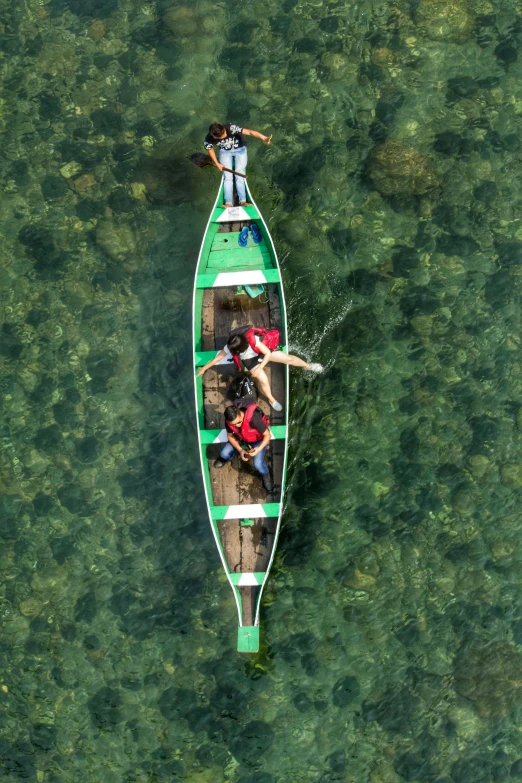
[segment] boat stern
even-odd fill
[[[242,626],[238,628],[238,641],[237,646],[238,652],[249,653],[257,653],[259,650],[259,626]]]

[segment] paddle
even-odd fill
[[[216,167],[214,162],[210,156],[202,153],[193,153],[190,158],[193,163],[200,168],[205,167],[209,165]],[[223,170],[241,177],[247,178],[247,175],[240,173],[228,168],[224,167]]]

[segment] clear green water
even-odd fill
[[[296,1],[177,3],[134,0],[3,0],[1,19],[0,280],[1,324],[0,582],[1,778],[49,783],[120,783],[183,780],[193,783],[367,783],[500,781],[522,779],[522,606],[520,494],[522,490],[522,365],[520,354],[522,233],[520,192],[522,103],[519,6],[508,2],[422,0],[418,3]],[[191,288],[198,248],[217,185],[216,174],[186,164],[213,120],[232,121],[275,135],[271,147],[250,143],[249,181],[281,253],[293,350],[329,366],[320,380],[293,374],[290,490],[277,559],[262,608],[263,651],[248,661],[235,654],[236,614],[206,522],[192,417]]]

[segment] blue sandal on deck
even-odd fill
[[[256,223],[252,223],[250,227],[251,228],[252,236],[253,240],[255,244],[260,244],[262,240],[262,235],[260,230]]]
[[[248,242],[248,226],[244,226],[238,236],[238,244],[242,247],[246,247]]]

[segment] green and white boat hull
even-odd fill
[[[203,484],[211,528],[224,569],[235,599],[238,615],[238,647],[239,652],[254,653],[259,650],[259,626],[261,599],[274,558],[281,524],[287,462],[288,392],[288,366],[277,363],[266,365],[273,393],[284,404],[283,413],[275,414],[261,396],[257,402],[269,415],[272,440],[267,452],[274,483],[274,492],[267,498],[259,477],[237,459],[218,470],[212,466],[227,438],[224,423],[225,392],[234,368],[224,362],[195,379],[195,400]],[[243,324],[280,328],[282,342],[286,342],[286,312],[279,263],[268,229],[247,187],[247,196],[253,206],[224,209],[218,206],[223,200],[223,183],[221,183],[204,235],[195,275],[193,309],[194,369],[206,364],[224,346],[230,329]],[[237,241],[239,230],[254,221],[262,232],[261,245],[255,245],[250,234],[247,247],[241,248]],[[254,300],[245,295],[244,285],[262,285],[265,293]]]

